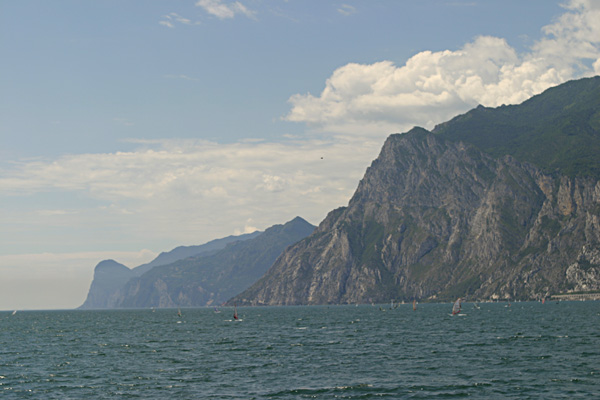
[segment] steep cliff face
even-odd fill
[[[108,308],[114,300],[113,296],[124,283],[135,276],[134,272],[124,265],[112,260],[104,260],[95,267],[93,280],[89,290],[87,298],[80,308],[85,309],[93,309]]]
[[[405,134],[389,136],[379,156],[368,169],[347,207],[332,211],[312,235],[285,251],[264,277],[233,300],[239,304],[323,304],[420,299],[450,299],[460,295],[478,298],[534,298],[569,289],[599,289],[600,184],[596,179],[544,174],[539,168],[508,156],[496,159],[469,144],[448,140],[417,128]]]

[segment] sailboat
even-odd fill
[[[416,307],[417,309],[416,304],[416,300],[417,299],[413,300],[413,311],[416,311]]]
[[[178,317],[180,317],[181,319],[182,315],[181,310],[178,308]]]
[[[234,313],[233,318],[234,320],[238,320],[237,308],[237,304],[234,304]]]
[[[221,311],[217,308],[219,307],[214,307],[214,313],[220,313]]]
[[[452,311],[452,315],[454,315],[459,314],[459,313],[461,310],[461,298],[459,297],[454,303]]]

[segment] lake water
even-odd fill
[[[0,398],[65,399],[101,398],[178,399],[404,399],[458,398],[573,399],[600,398],[600,302],[518,303],[482,303],[479,310],[467,302],[460,316],[450,316],[452,304],[420,304],[415,312],[408,303],[390,311],[390,306],[340,306],[239,308],[240,321],[232,321],[232,310],[223,308],[219,314],[210,309],[182,309],[182,318],[177,317],[177,310],[62,311],[28,311],[0,313]]]

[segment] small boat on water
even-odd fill
[[[234,313],[233,318],[234,320],[238,320],[239,318],[238,319],[237,308],[237,304],[234,304]]]
[[[178,315],[177,313],[178,317],[180,317],[181,319],[182,315],[181,310],[178,308]]]
[[[216,307],[214,307],[214,313],[220,313],[221,311]]]
[[[461,299],[460,297],[454,302],[453,306],[452,313],[453,316],[459,314],[461,310]]]

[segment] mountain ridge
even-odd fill
[[[285,248],[312,233],[315,227],[299,216],[286,223],[275,225],[253,238],[228,244],[226,247],[209,255],[187,258],[167,265],[156,267],[142,275],[127,282],[116,294],[113,308],[167,307],[191,307],[219,305],[246,288],[263,275]]]
[[[140,265],[132,269],[138,277],[139,276],[157,266],[166,265],[176,261],[208,252],[220,250],[230,243],[236,242],[237,241],[250,239],[255,237],[261,233],[261,231],[255,231],[255,232],[239,235],[232,235],[222,238],[213,240],[201,245],[179,246],[167,252],[161,252],[155,259],[148,263]]]
[[[467,142],[496,158],[506,155],[511,155],[521,161],[529,162],[537,166],[547,173],[559,172],[570,177],[590,177],[600,180],[600,167],[597,156],[600,152],[600,75],[567,82],[561,85],[550,88],[518,105],[514,105],[491,108],[480,106],[435,127],[431,132],[443,136],[446,140]]]
[[[285,251],[263,278],[229,302],[252,305],[275,305],[386,302],[390,300],[450,300],[460,296],[484,299],[524,299],[541,298],[560,291],[600,289],[600,182],[594,175],[599,163],[598,157],[571,161],[576,165],[584,165],[585,173],[575,173],[559,149],[552,153],[552,146],[543,146],[546,159],[561,161],[535,165],[523,149],[548,138],[546,129],[552,129],[558,139],[573,134],[587,140],[568,140],[569,147],[584,151],[595,148],[598,132],[592,118],[600,112],[600,103],[586,101],[592,92],[600,100],[600,78],[593,78],[569,83],[547,91],[524,103],[525,111],[519,106],[506,106],[495,109],[478,108],[438,126],[433,132],[418,128],[388,137],[378,157],[372,162],[347,206],[331,211],[311,235]],[[516,135],[509,152],[490,146],[489,133],[505,132],[527,120],[529,138],[523,141],[524,130]],[[559,104],[565,92],[569,92],[572,107],[547,107],[555,116],[536,114],[537,104]],[[570,121],[572,125],[557,125],[556,121]],[[485,126],[487,114],[493,127]],[[582,107],[587,118],[580,120],[581,111]]]
[[[169,251],[160,253],[155,259],[148,263],[143,264],[131,269],[124,265],[112,260],[104,260],[98,263],[94,269],[94,276],[84,303],[78,308],[83,309],[95,309],[112,308],[116,300],[117,293],[129,280],[142,275],[157,266],[166,265],[179,260],[190,257],[217,251],[229,244],[237,241],[250,239],[260,234],[260,230],[252,233],[235,236],[231,235],[223,238],[212,240],[202,245],[190,246],[179,246]]]

